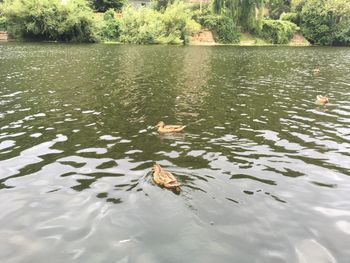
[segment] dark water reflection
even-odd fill
[[[211,47],[27,44],[26,44],[7,43],[0,45],[0,209],[0,262],[48,262],[81,262],[348,262],[350,238],[350,127],[350,49],[343,48]],[[176,175],[182,185],[182,193],[178,195],[154,185],[151,179],[151,166],[155,160]],[[159,121],[189,124],[184,134],[163,136],[156,134],[153,126]],[[313,104],[317,94],[328,94],[331,103],[325,107]],[[313,74],[314,68],[320,68],[320,74]]]

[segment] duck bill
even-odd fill
[[[179,194],[181,191],[180,187],[178,186],[177,186],[172,189],[175,194]]]

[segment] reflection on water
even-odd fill
[[[350,255],[347,245],[350,241],[350,203],[348,196],[350,185],[350,101],[350,50],[345,48],[233,47],[130,46],[98,45],[23,44],[8,43],[0,45],[0,182],[1,203],[0,262],[47,262],[45,255],[53,262],[230,262],[312,262],[346,262]],[[151,168],[155,161],[177,176],[182,186],[179,196],[159,187],[152,181]],[[182,134],[158,135],[154,127],[160,120],[188,125]],[[317,94],[329,95],[330,103],[326,106],[314,105]],[[320,68],[320,74],[312,73],[315,68]]]

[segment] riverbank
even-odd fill
[[[227,44],[217,43],[215,40],[212,32],[206,29],[201,29],[196,33],[191,36],[189,40],[189,45],[198,46],[218,46],[222,45],[245,46],[279,46],[283,45],[294,46],[310,46],[310,43],[305,39],[301,33],[295,33],[291,41],[287,44],[274,44],[270,43],[264,39],[254,36],[249,33],[241,33],[240,39],[239,43],[235,44]],[[17,40],[12,37],[5,31],[0,31],[0,42],[16,41]],[[104,41],[101,43],[108,44],[122,44],[124,43],[113,41]],[[52,42],[57,42],[56,40]]]
[[[226,45],[245,46],[279,46],[283,45],[294,46],[310,46],[310,44],[303,36],[300,32],[295,33],[293,37],[288,44],[273,44],[262,38],[256,37],[249,33],[241,33],[239,43],[235,44],[223,44],[215,42],[212,32],[203,28],[202,30],[190,37],[189,45],[202,46]]]

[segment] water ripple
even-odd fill
[[[54,262],[165,262],[170,260],[198,262],[221,261],[254,262],[258,257],[261,262],[345,262],[350,256],[347,245],[350,241],[348,192],[350,187],[349,73],[349,50],[344,48],[225,47],[136,46],[5,43],[0,45],[0,123],[0,189],[3,201],[1,205],[0,260],[5,262],[44,262],[47,257]],[[153,183],[151,167],[156,161],[176,176],[182,186],[179,196]],[[153,126],[161,120],[170,123],[182,123],[188,125],[182,134],[159,135]],[[317,94],[328,94],[331,102],[325,106],[314,105]],[[313,74],[313,68],[321,68],[320,75]]]

